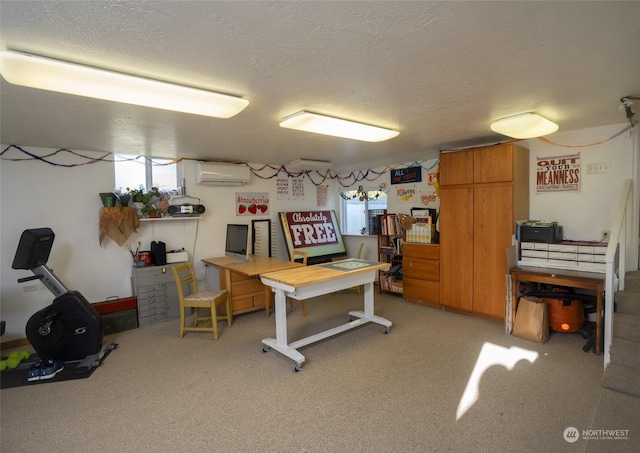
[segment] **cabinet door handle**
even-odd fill
[[[166,273],[166,269],[167,268],[163,267],[161,272],[163,273],[161,274],[165,274]]]

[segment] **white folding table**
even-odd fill
[[[347,259],[339,261],[261,274],[260,278],[263,284],[271,287],[275,293],[275,308],[276,338],[266,338],[262,340],[264,353],[273,349],[294,360],[294,371],[299,371],[306,358],[297,349],[370,322],[384,326],[386,334],[392,325],[390,321],[374,314],[374,281],[379,270],[386,270],[390,267],[390,263],[384,263],[354,259]],[[288,296],[299,301],[349,288],[360,285],[364,285],[364,311],[349,311],[351,321],[347,323],[293,342],[288,344],[287,333],[286,300]]]

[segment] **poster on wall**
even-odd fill
[[[426,181],[422,181],[422,177],[420,177],[420,182],[398,185],[394,187],[394,192],[395,202],[402,203],[407,203],[413,206],[419,205],[424,207],[435,208],[439,208],[439,194],[438,181],[439,159],[435,159],[424,162],[420,168],[426,170]]]
[[[236,200],[236,216],[248,216],[265,215],[269,214],[269,192],[236,192],[235,196]]]
[[[294,248],[307,252],[309,259],[322,257],[327,258],[346,255],[346,250],[335,213],[335,211],[302,211],[280,212],[279,217],[288,251],[290,257]]]
[[[276,195],[278,200],[289,200],[289,190],[290,186],[289,182],[289,178],[276,178]]]
[[[427,172],[427,186],[419,195],[418,199],[421,205],[425,207],[435,208],[439,208],[440,203],[439,202],[439,159],[426,162],[425,168]]]
[[[291,200],[305,200],[304,182],[304,178],[291,178]]]
[[[397,200],[401,202],[411,203],[415,203],[417,195],[417,188],[414,184],[410,187],[397,187],[395,190],[395,195]]]
[[[276,178],[276,195],[278,200],[304,200],[305,195],[304,188],[304,178],[300,177],[293,177],[289,178]]]
[[[320,185],[316,186],[316,203],[318,207],[326,207],[328,204],[328,186],[326,185]]]
[[[579,191],[580,187],[580,183],[581,169],[580,171],[581,161],[580,154],[562,156],[537,158],[536,173],[536,192],[541,193],[547,192],[570,191]]]
[[[399,184],[413,183],[417,183],[422,181],[422,166],[415,166],[407,168],[391,170],[391,181],[390,181],[392,185]]]

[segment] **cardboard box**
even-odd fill
[[[416,223],[412,225],[411,229],[406,231],[406,242],[423,243],[432,243],[434,239],[435,231],[435,225],[427,223]]]

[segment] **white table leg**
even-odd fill
[[[284,291],[280,289],[275,289],[275,310],[276,333],[276,341],[279,346],[287,346],[287,330],[286,307],[286,297]]]
[[[266,338],[262,340],[263,346],[263,351],[268,351],[268,348],[272,348],[295,361],[295,368],[297,372],[300,368],[301,364],[305,361],[305,357],[294,348],[289,346],[287,342],[287,329],[286,306],[286,297],[285,292],[281,289],[275,288],[275,308],[276,338]]]
[[[365,322],[369,321],[384,326],[387,333],[392,324],[390,321],[374,314],[374,286],[373,281],[364,285],[364,311],[353,311],[349,312],[350,317],[355,317],[359,318]]]
[[[292,359],[295,363],[294,369],[298,372],[306,358],[297,349],[329,337],[371,322],[384,326],[386,334],[392,325],[390,321],[374,314],[374,281],[364,282],[364,311],[352,311],[348,313],[351,318],[359,318],[347,323],[288,344],[287,334],[286,299],[286,292],[283,288],[274,287],[275,295],[275,308],[276,338],[266,338],[262,340],[264,353],[271,348]],[[343,288],[337,284],[332,287],[314,288],[318,293],[313,295],[330,293]]]

